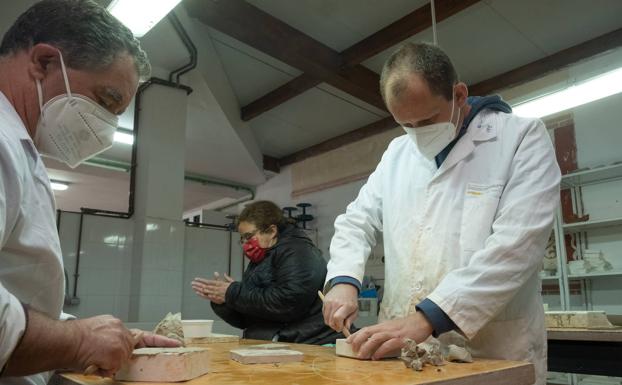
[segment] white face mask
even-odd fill
[[[112,146],[115,131],[118,125],[118,117],[105,109],[86,96],[71,93],[65,66],[62,56],[59,51],[61,67],[67,93],[56,96],[43,105],[41,83],[37,78],[36,83],[40,108],[40,115],[35,136],[35,145],[40,153],[66,163],[69,167],[74,168],[84,161]]]
[[[454,125],[453,121],[455,98],[452,101],[452,111],[450,119],[448,122],[437,123],[419,127],[413,128],[403,126],[403,128],[414,142],[420,153],[429,159],[433,159],[437,155],[454,139],[457,134],[456,126],[460,120],[460,110],[458,107],[458,119]]]

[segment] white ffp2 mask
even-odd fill
[[[422,155],[429,159],[433,159],[437,155],[457,136],[457,128],[453,121],[455,98],[452,101],[452,111],[450,119],[448,122],[437,123],[414,128],[408,127],[402,127],[413,141]],[[456,124],[460,122],[460,110],[458,107],[458,119]]]
[[[35,136],[35,145],[40,153],[64,162],[71,168],[75,168],[82,162],[111,147],[118,124],[118,117],[105,109],[86,96],[71,93],[66,70],[62,56],[59,51],[61,67],[67,93],[59,95],[51,99],[43,105],[41,83],[37,78],[36,83],[40,108],[40,115]]]

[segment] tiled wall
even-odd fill
[[[84,215],[80,256],[77,296],[80,300],[80,304],[75,306],[65,306],[64,311],[79,317],[87,317],[99,314],[111,314],[127,321],[130,292],[130,272],[132,253],[132,241],[133,225],[132,221],[122,219]],[[69,278],[68,293],[72,296],[74,292],[74,279],[79,230],[80,215],[73,213],[62,213],[60,217],[60,232],[61,245],[65,267]]]
[[[135,242],[133,253],[131,285],[130,310],[129,320],[133,322],[146,322],[160,320],[169,312],[181,312],[181,296],[182,290],[185,225],[181,220],[175,221],[151,218],[145,220],[135,220]],[[142,232],[137,228],[142,227]]]
[[[236,279],[240,279],[243,271],[243,259],[238,234],[215,229],[187,227],[181,222],[149,218],[143,225],[145,229],[142,245],[142,258],[133,258],[133,238],[135,221],[108,217],[84,215],[80,259],[77,297],[80,301],[79,305],[66,305],[63,310],[80,318],[109,313],[134,326],[149,329],[169,311],[181,311],[184,319],[215,319],[214,332],[239,335],[239,330],[231,327],[214,315],[208,301],[196,296],[189,285],[194,277],[213,277],[213,272],[228,273]],[[64,262],[69,279],[68,294],[73,296],[75,264],[79,233],[80,214],[61,212],[59,231]],[[183,243],[181,256],[175,251],[179,242]]]
[[[239,237],[238,233],[231,233],[227,231],[202,228],[186,227],[183,289],[182,315],[184,319],[214,319],[214,332],[229,334],[239,334],[240,330],[233,328],[217,317],[212,310],[209,301],[197,296],[192,290],[190,284],[195,277],[212,278],[214,272],[225,273],[230,273],[234,279],[241,279],[242,254],[238,241]]]

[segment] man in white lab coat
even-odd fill
[[[357,313],[357,291],[360,287],[367,258],[379,232],[383,235],[385,258],[384,296],[381,306],[379,324],[362,329],[348,338],[360,357],[378,359],[402,347],[405,337],[421,342],[431,335],[463,336],[474,355],[515,360],[529,360],[535,364],[538,383],[544,383],[546,371],[546,339],[538,273],[557,207],[560,173],[547,131],[540,120],[521,118],[511,114],[511,108],[498,97],[468,97],[467,85],[459,81],[451,61],[441,49],[431,45],[410,43],[396,51],[385,64],[381,77],[382,94],[389,110],[407,134],[393,140],[356,199],[335,222],[335,234],[331,242],[324,315],[326,323],[337,330],[350,326]]]
[[[60,321],[64,292],[64,278],[61,251],[55,223],[55,204],[47,173],[39,153],[51,156],[74,167],[87,158],[108,148],[112,142],[118,115],[127,107],[137,88],[139,78],[148,76],[150,68],[147,58],[130,31],[96,3],[80,0],[47,0],[36,4],[25,12],[6,33],[0,45],[0,369],[2,373],[0,384],[21,383],[44,384],[50,376],[48,371],[59,368],[83,370],[92,365],[103,375],[113,374],[128,357],[135,346],[156,345],[178,346],[176,342],[165,338],[126,329],[120,321],[111,316],[100,316],[82,320]]]

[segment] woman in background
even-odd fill
[[[218,316],[231,325],[244,330],[244,338],[312,344],[334,343],[336,338],[343,338],[342,334],[335,332],[323,323],[322,304],[317,292],[323,288],[326,274],[326,262],[322,257],[321,252],[303,231],[287,221],[279,207],[270,201],[258,201],[247,206],[242,212],[238,220],[238,228],[240,239],[245,255],[250,261],[241,281],[237,282],[225,275],[224,279],[209,280],[197,277],[192,283],[193,290],[200,296],[211,301],[212,308]]]

